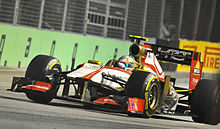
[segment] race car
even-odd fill
[[[187,104],[187,110],[195,122],[211,124],[215,125],[219,123],[220,113],[220,90],[218,82],[214,80],[201,79],[202,69],[203,64],[200,59],[201,53],[197,52],[156,45],[148,43],[148,39],[145,37],[129,35],[133,43],[129,49],[130,54],[127,56],[123,56],[118,59],[111,59],[104,65],[98,61],[90,60],[87,62],[79,65],[74,69],[70,71],[62,71],[60,61],[53,57],[45,55],[38,55],[34,57],[28,66],[24,77],[14,77],[10,91],[24,92],[29,99],[39,103],[49,103],[52,99],[57,97],[57,93],[60,86],[64,86],[61,98],[66,99],[76,99],[86,104],[86,103],[100,105],[110,105],[120,107],[121,110],[127,111],[129,116],[140,115],[150,118],[156,113],[174,114],[179,103]],[[190,75],[189,89],[180,88],[175,86],[176,79],[164,74],[162,69],[158,60],[191,66]],[[74,87],[74,93],[70,95],[69,94],[70,85]]]

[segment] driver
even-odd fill
[[[118,67],[125,70],[130,72],[136,68],[138,63],[132,58],[128,56],[123,56],[118,59],[117,67]]]

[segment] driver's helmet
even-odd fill
[[[118,59],[118,64],[117,64],[119,68],[123,69],[127,71],[131,71],[135,69],[137,66],[137,62],[132,58],[128,56],[123,56]]]

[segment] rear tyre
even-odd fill
[[[128,81],[125,88],[126,94],[127,92],[128,97],[135,98],[145,99],[144,115],[149,118],[150,117],[155,113],[159,105],[160,98],[161,94],[161,88],[158,81],[156,76],[153,74],[148,72],[140,71],[134,71],[133,73],[128,80]],[[129,111],[128,115],[130,116],[134,116]]]
[[[212,80],[208,80],[204,79],[199,81],[194,92],[193,93],[192,97],[191,110],[193,115],[192,117],[193,121],[201,123],[216,125],[220,122],[219,120],[220,114],[220,90],[219,85],[216,81]]]
[[[53,99],[57,92],[59,88],[58,81],[59,83],[60,79],[59,77],[55,78],[54,79],[52,75],[55,73],[57,73],[61,72],[61,66],[59,60],[53,57],[44,55],[38,55],[31,61],[26,71],[25,78],[28,78],[33,80],[47,82],[51,84],[52,88],[48,91],[44,93],[38,92],[27,92],[26,95],[29,99],[36,101],[34,102],[43,103],[48,103]],[[51,71],[52,69],[52,73]]]

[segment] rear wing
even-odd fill
[[[152,50],[146,49],[145,48],[145,53],[150,52],[154,53],[154,54],[158,60],[174,63],[191,66],[190,67],[190,89],[194,89],[201,78],[201,77],[203,62],[201,62],[201,54],[200,52],[192,51],[181,49],[163,46],[159,45],[152,44],[146,43],[150,40],[145,37],[130,35],[129,36],[134,43],[130,48],[130,52],[131,51],[132,51],[131,49],[136,49],[132,52],[136,52],[137,51],[137,47],[139,46],[143,46],[139,48],[138,49],[139,49],[143,51],[143,47],[145,45],[146,45],[150,46]]]
[[[158,60],[165,61],[169,62],[174,63],[180,64],[187,65],[191,66],[192,60],[194,57],[197,61],[198,55],[201,53],[192,51],[181,49],[180,49],[169,47],[158,45],[146,43],[150,40],[148,38],[139,36],[129,35],[129,36],[134,44],[140,45],[142,41],[142,45],[143,44],[149,45],[151,47],[152,51],[148,50],[145,51],[149,52],[153,52],[157,58]]]
[[[193,57],[193,51],[186,50],[180,49],[169,47],[162,46],[151,44],[146,44],[150,46],[151,46],[152,50],[153,54],[154,53],[158,60],[160,60],[174,63],[186,65],[191,65],[191,61]],[[200,53],[195,54],[197,55]]]

